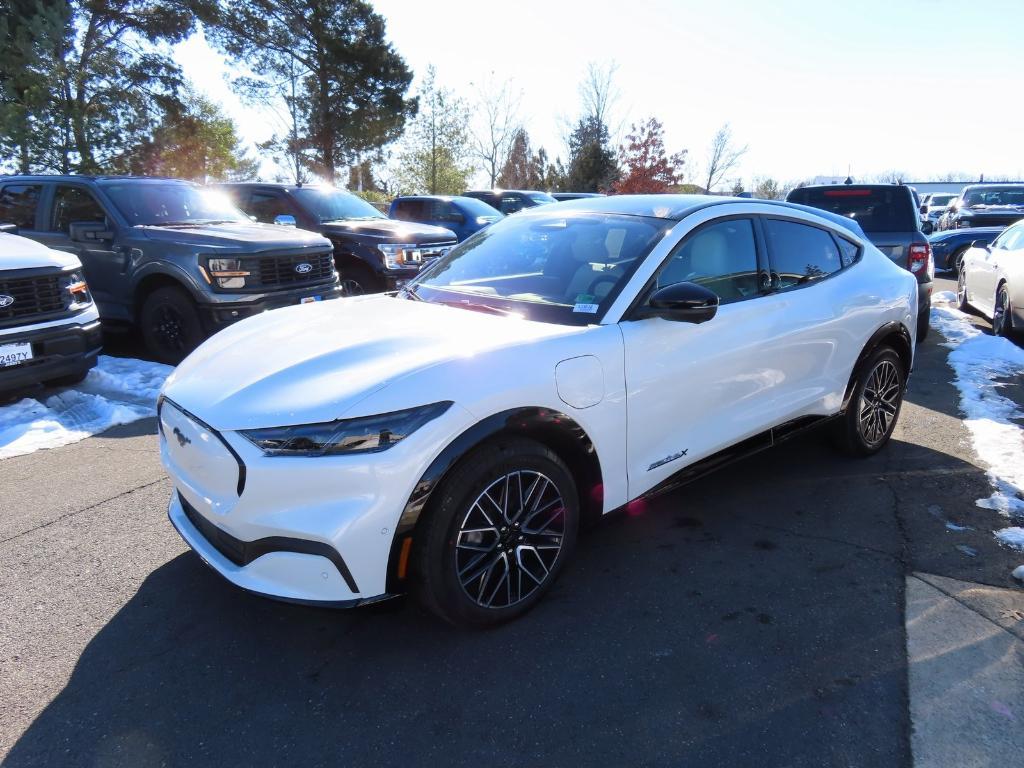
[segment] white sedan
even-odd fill
[[[175,484],[168,513],[175,528],[208,565],[233,583],[252,592],[301,603],[352,606],[412,590],[433,612],[454,623],[479,626],[512,619],[539,601],[574,550],[578,525],[826,421],[841,447],[854,456],[869,455],[884,447],[896,423],[913,359],[917,280],[876,249],[852,221],[800,205],[700,196],[623,196],[580,200],[523,211],[473,236],[431,265],[397,295],[374,295],[277,310],[235,324],[203,344],[169,378],[159,404],[162,459]]]
[[[960,309],[965,310],[972,307],[991,320],[994,334],[1004,336],[1010,336],[1024,332],[1024,220],[1007,227],[990,245],[978,240],[964,254],[963,265],[958,278],[957,298]]]

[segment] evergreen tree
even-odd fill
[[[259,170],[257,161],[247,158],[238,138],[234,122],[206,97],[189,92],[183,108],[170,111],[154,132],[153,137],[143,144],[133,161],[131,171],[138,174],[168,176],[203,182],[253,178]]]
[[[588,116],[579,120],[568,141],[570,154],[565,183],[571,191],[588,192],[601,192],[609,190],[619,177],[620,173],[614,153],[610,147],[609,131],[606,125],[596,116]]]
[[[407,131],[402,150],[399,155],[398,179],[401,191],[406,193],[459,194],[465,190],[472,170],[469,160],[471,150],[466,128],[468,121],[468,111],[463,101],[450,91],[437,85],[435,69],[430,67],[418,95],[420,110]]]
[[[288,108],[291,122],[286,137],[273,146],[288,153],[299,176],[302,164],[311,164],[320,174],[334,182],[341,166],[355,164],[400,136],[408,118],[416,113],[416,101],[405,98],[413,76],[402,58],[386,40],[384,19],[364,0],[222,0],[222,8],[210,28],[210,37],[228,54],[243,61],[258,77],[241,79],[236,83],[245,96],[258,101],[283,100]]]

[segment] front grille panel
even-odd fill
[[[14,300],[8,306],[0,307],[0,323],[28,320],[40,316],[51,315],[66,311],[70,305],[71,296],[61,288],[59,272],[35,276],[12,278],[5,278],[0,272],[0,296],[8,296]]]
[[[254,257],[242,258],[242,269],[251,273],[247,281],[250,285],[271,289],[278,288],[291,288],[331,281],[334,276],[334,264],[333,253],[263,255]],[[299,265],[310,265],[307,271],[297,271],[304,268]]]

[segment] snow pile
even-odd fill
[[[97,365],[80,385],[66,390],[47,390],[56,393],[42,399],[26,398],[12,404],[0,407],[0,459],[73,443],[113,427],[155,415],[155,402],[163,382],[174,368],[169,366],[137,360],[100,356]]]
[[[998,511],[1012,518],[1024,518],[1024,430],[1014,420],[1024,418],[1024,412],[1013,401],[999,393],[1000,380],[1024,374],[1024,350],[1007,339],[986,334],[971,324],[967,316],[948,304],[956,302],[954,293],[946,291],[934,295],[930,323],[948,339],[944,346],[950,347],[949,362],[955,373],[954,383],[960,392],[960,408],[965,413],[964,423],[970,434],[975,453],[988,467],[987,475],[993,487],[994,495],[977,501],[978,506]],[[997,539],[1007,545],[1024,549],[1024,528],[1011,527],[996,532]]]

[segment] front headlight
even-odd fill
[[[392,447],[428,422],[441,415],[453,404],[450,400],[390,413],[324,423],[241,431],[242,435],[269,456],[322,456],[380,452]]]
[[[241,289],[245,287],[246,279],[251,273],[242,269],[242,261],[237,258],[210,258],[207,263],[210,278],[222,289]]]
[[[68,294],[69,301],[68,309],[73,310],[81,309],[91,304],[92,300],[89,290],[83,276],[77,272],[72,272],[61,277],[60,283],[62,290]]]
[[[386,269],[418,268],[421,260],[416,244],[403,243],[401,244],[381,244],[377,246],[384,259]]]

